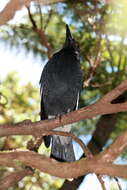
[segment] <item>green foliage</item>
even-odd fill
[[[0,117],[0,122],[3,123],[12,123],[19,122],[26,119],[30,119],[34,121],[38,120],[39,118],[39,89],[37,89],[34,87],[33,87],[31,83],[29,83],[23,86],[20,85],[19,80],[17,73],[13,73],[15,72],[8,74],[8,75],[5,80],[1,82],[0,88],[0,92],[6,97],[7,101],[7,103],[3,109],[3,112]]]
[[[127,28],[127,24],[126,20],[127,16],[127,10],[126,12],[127,6],[126,0],[118,0],[116,1],[112,1],[111,5],[109,6],[108,13],[109,13],[107,26],[106,27],[109,33],[110,31],[112,35],[116,34],[121,36],[125,36],[126,34]]]

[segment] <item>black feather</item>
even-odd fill
[[[40,81],[41,91],[41,119],[48,119],[50,115],[55,117],[66,113],[69,111],[72,111],[76,109],[77,101],[79,95],[81,91],[83,83],[83,77],[82,72],[80,68],[79,49],[77,43],[72,36],[70,31],[68,25],[66,25],[66,39],[63,47],[59,52],[55,53],[45,66],[42,73]],[[67,153],[69,156],[69,151],[73,152],[72,144],[72,140],[67,137],[63,137],[67,139],[68,139],[66,143],[60,143],[62,142],[61,137],[56,139],[56,135],[52,141],[52,156],[53,156],[59,160],[71,161],[75,160],[72,158],[68,158]],[[49,142],[51,138],[47,137],[44,139],[46,147],[47,146],[49,146],[50,142]]]

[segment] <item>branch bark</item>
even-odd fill
[[[87,159],[82,159],[79,161],[77,161],[69,163],[62,163],[58,162],[55,160],[47,157],[43,155],[40,155],[34,152],[30,151],[20,151],[8,152],[0,153],[0,166],[13,167],[18,167],[19,162],[20,162],[25,165],[34,168],[36,168],[44,172],[51,174],[51,175],[63,178],[76,178],[83,175],[90,173],[94,173],[104,175],[108,175],[113,177],[116,176],[120,177],[127,178],[127,165],[116,165],[111,163],[127,148],[127,131],[126,131],[120,136],[119,136],[111,146],[103,152],[95,156],[90,159],[86,158]],[[30,175],[33,173],[28,170],[22,170],[17,173],[17,175],[16,179],[14,179],[15,173],[5,178],[4,179],[1,188],[4,187],[9,187],[9,185],[13,184],[23,177],[24,177],[25,173],[26,175]],[[21,168],[21,163],[20,166]]]
[[[16,12],[17,11],[26,6],[29,6],[32,1],[34,1],[39,3],[43,5],[47,5],[60,2],[64,2],[66,0],[19,0],[21,1],[17,0],[10,0],[6,5],[4,9],[0,12],[0,25],[4,25],[5,24],[14,17],[14,16]]]
[[[79,121],[83,119],[90,118],[94,117],[98,115],[102,115],[114,113],[123,112],[127,111],[127,101],[123,103],[112,104],[111,102],[126,90],[127,90],[127,80],[125,80],[118,86],[110,92],[105,95],[105,96],[94,104],[90,105],[76,111],[68,113],[64,115],[60,118],[53,119],[35,122],[33,124],[32,122],[25,124],[23,121],[23,123],[11,125],[7,124],[0,125],[0,136],[17,135],[27,135],[40,136],[40,134],[45,135],[46,132],[45,131],[51,130],[60,126],[64,126],[64,125],[73,123]],[[35,129],[36,127],[36,131]]]
[[[118,156],[122,154],[122,153],[125,149],[127,146],[127,131],[125,131],[122,135],[118,137],[116,141],[109,147],[111,148],[106,149],[104,152],[100,153],[102,156],[104,163],[105,161],[108,162],[113,162]]]
[[[118,156],[122,153],[122,152],[127,146],[126,140],[127,138],[127,130],[126,132],[116,139],[115,143],[107,150],[90,159],[82,159],[79,161],[77,161],[69,163],[61,163],[56,161],[56,160],[45,157],[47,156],[42,155],[29,151],[23,152],[25,151],[18,152],[0,153],[0,165],[2,166],[6,166],[10,167],[10,163],[11,163],[11,167],[15,167],[16,162],[19,161],[23,163],[24,165],[29,166],[33,168],[36,168],[44,172],[51,174],[51,175],[63,178],[75,178],[82,175],[90,173],[103,174],[101,175],[117,176],[127,178],[127,165],[118,165],[112,164],[112,161]],[[122,145],[125,144],[124,146]],[[6,161],[5,159],[6,156]]]

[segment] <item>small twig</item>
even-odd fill
[[[117,177],[114,177],[115,180],[117,184],[119,190],[122,190],[121,183],[120,185],[119,181]]]
[[[101,185],[102,189],[102,190],[106,190],[106,188],[103,180],[101,175],[96,175]]]
[[[64,136],[71,137],[74,141],[78,143],[82,149],[86,157],[91,158],[93,157],[92,154],[85,144],[84,144],[82,140],[78,138],[73,134],[68,132],[58,131],[54,130],[56,131],[49,131],[45,130],[41,137],[36,138],[36,139],[35,141],[31,140],[27,143],[27,147],[29,150],[33,150],[37,151],[37,150],[41,144],[43,140],[42,137],[43,136],[54,135]]]
[[[95,88],[99,88],[111,85],[113,83],[111,81],[113,80],[110,80],[102,84],[96,83],[92,83],[89,85]]]
[[[106,42],[107,49],[110,57],[110,63],[112,71],[113,73],[114,71],[114,67],[113,66],[114,60],[110,46],[110,42],[107,35],[106,36],[106,40],[107,44]]]
[[[120,48],[119,52],[119,56],[118,67],[119,72],[120,70],[121,63],[122,57],[122,53],[124,45],[124,41],[125,39],[126,38],[122,37],[119,48]]]
[[[48,15],[48,17],[46,21],[46,23],[44,27],[44,31],[45,31],[48,25],[50,20],[51,20],[51,15],[52,17],[53,10],[51,9]]]
[[[29,18],[33,26],[34,31],[36,28],[37,30],[37,26],[35,21],[31,13],[30,8],[31,7],[26,7],[28,12]]]
[[[87,56],[87,59],[90,66],[89,69],[88,75],[85,81],[84,82],[83,86],[86,87],[88,87],[90,83],[90,82],[92,79],[95,73],[97,68],[101,61],[100,51],[102,50],[100,50],[101,46],[101,38],[100,36],[97,44],[96,53],[96,55],[94,61],[90,58]]]
[[[36,33],[37,31],[39,38],[40,36],[40,39],[44,45],[47,49],[47,54],[48,58],[51,58],[52,54],[52,49],[50,43],[48,41],[47,37],[45,33],[42,29],[36,29]]]
[[[123,68],[122,69],[125,73],[127,70],[127,63],[126,65],[127,61],[127,56],[125,56],[124,59],[123,64]]]
[[[33,30],[36,32],[40,39],[42,44],[43,45],[47,48],[47,52],[48,58],[50,58],[52,54],[52,49],[49,42],[48,41],[47,37],[44,31],[44,29],[43,31],[40,27],[39,29],[34,19],[33,18],[33,17],[30,11],[30,7],[27,7],[29,17],[31,22],[33,26]]]
[[[83,142],[81,139],[77,138],[74,134],[66,132],[60,131],[55,131],[57,130],[53,131],[45,131],[45,134],[44,132],[43,136],[48,135],[53,135],[66,136],[70,137],[76,142],[80,145],[83,151],[87,158],[88,157],[90,158],[93,157],[90,151],[87,147]]]
[[[43,23],[43,18],[42,13],[41,6],[38,2],[37,6],[38,4],[38,8],[40,16],[40,29],[42,29]]]
[[[99,54],[97,58],[95,61],[95,62],[92,63],[91,59],[89,62],[89,64],[90,66],[87,78],[84,82],[83,85],[84,88],[89,86],[89,84],[93,77],[99,64],[101,60],[101,58]]]

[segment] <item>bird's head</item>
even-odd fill
[[[68,25],[66,23],[66,39],[63,47],[66,48],[72,48],[76,51],[79,51],[79,46],[78,42],[76,42],[72,35]]]

